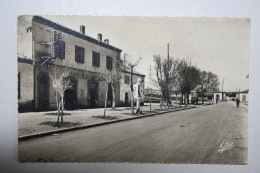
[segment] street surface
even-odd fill
[[[202,106],[198,108],[165,114],[129,121],[87,129],[81,130],[25,141],[19,142],[19,160],[23,162],[118,162],[153,163],[189,163],[212,164],[247,164],[247,159],[248,119],[247,106],[236,108],[234,102],[226,102],[208,106]]]

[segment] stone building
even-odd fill
[[[26,15],[18,17],[17,24],[18,78],[18,102],[19,112],[28,111],[43,111],[57,109],[56,95],[57,93],[55,89],[58,79],[62,79],[62,87],[65,81],[70,81],[70,86],[64,93],[65,109],[90,108],[99,107],[103,107],[105,103],[106,87],[109,74],[118,74],[117,64],[121,63],[120,56],[122,50],[109,44],[109,39],[102,39],[102,34],[98,33],[96,39],[85,35],[85,26],[79,26],[79,32],[75,31],[39,16],[32,16]],[[116,106],[130,104],[130,85],[129,81],[130,73],[127,69],[123,69],[120,65],[120,73],[121,77],[119,86],[115,90],[115,94]],[[108,107],[112,102],[112,89],[110,85],[108,88]],[[145,76],[135,71],[133,77],[135,82],[137,77],[141,77],[143,81]]]
[[[109,39],[102,40],[102,34],[98,34],[98,38],[95,39],[85,35],[85,27],[80,25],[80,33],[65,27],[39,16],[18,16],[17,36],[18,48],[18,103],[20,111],[33,110],[40,111],[56,109],[56,92],[54,88],[54,81],[60,77],[69,79],[73,86],[66,90],[64,96],[65,104],[65,108],[70,109],[77,108],[100,107],[104,105],[106,88],[106,75],[108,71],[115,74],[114,62],[118,61],[122,50],[109,44]],[[116,100],[117,105],[120,99],[120,87],[117,87],[115,94]],[[108,94],[110,100],[113,94]]]

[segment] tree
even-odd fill
[[[111,86],[111,79],[112,81],[111,76],[111,70],[108,70],[106,74],[105,72],[106,85],[106,89],[105,104],[103,117],[105,117],[107,104],[108,88],[110,84]]]
[[[172,93],[180,67],[181,67],[179,61],[180,60],[174,60],[172,57],[168,59],[166,59],[159,55],[154,55],[153,58],[155,65],[155,70],[157,79],[154,82],[157,87],[161,90],[163,97],[164,100],[167,100],[167,104],[168,106],[170,96]]]
[[[211,72],[202,71],[200,74],[200,78],[198,88],[197,86],[197,91],[202,97],[202,104],[204,103],[204,99],[203,99],[205,95],[206,92],[210,90],[216,90],[220,89],[217,87],[219,87],[218,76],[215,74]]]
[[[131,62],[127,62],[127,65],[130,69],[130,81],[131,97],[131,114],[134,115],[134,96],[133,81],[133,75],[134,69],[139,63],[142,58],[140,57],[139,56],[138,60],[133,63]]]
[[[67,66],[61,75],[59,76],[61,77],[57,77],[57,68],[55,64],[53,71],[54,71],[54,74],[50,74],[51,77],[53,81],[53,86],[55,90],[56,98],[56,102],[58,113],[57,111],[58,116],[57,119],[57,123],[58,125],[63,123],[64,107],[64,94],[66,90],[72,87],[73,87],[73,85],[68,77],[69,72],[67,70]]]
[[[185,105],[186,107],[189,102],[189,96],[190,92],[196,88],[199,83],[200,79],[200,71],[197,67],[193,66],[192,66],[191,62],[187,62],[187,60],[182,60],[182,61],[180,64],[178,79],[178,82],[180,90],[182,94],[185,98]]]
[[[107,104],[108,94],[108,89],[110,85],[112,89],[112,109],[115,109],[115,93],[116,89],[120,84],[121,75],[120,62],[119,58],[117,58],[114,62],[112,59],[106,63],[108,63],[107,66],[106,70],[103,73],[105,74],[106,86],[106,92],[105,103],[105,107],[103,116],[105,116]]]
[[[112,105],[112,109],[115,109],[115,94],[116,88],[120,85],[120,81],[122,77],[121,74],[120,61],[118,57],[114,63],[113,62],[115,69],[112,73],[112,70],[110,74],[111,76],[111,82],[112,94],[113,98]]]

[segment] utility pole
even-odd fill
[[[166,91],[167,97],[167,105],[169,110],[169,42],[167,45],[167,70],[166,83],[166,87],[167,87],[166,89],[167,93]]]
[[[151,86],[151,65],[150,63],[149,72],[149,77],[150,83],[149,88],[150,92],[149,90],[150,100],[150,113],[151,111],[151,95],[152,91]]]
[[[133,116],[134,112],[134,101],[133,86],[133,70],[134,66],[132,64],[128,65],[130,66],[131,73],[130,74],[130,83],[131,87],[130,85],[131,89],[131,113]]]
[[[224,85],[224,79],[223,77],[222,84],[222,102],[224,99],[223,87]]]

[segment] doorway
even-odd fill
[[[125,93],[125,106],[129,106],[128,105],[129,98],[128,93]]]
[[[111,84],[109,84],[108,86],[108,90],[107,93],[108,91],[107,96],[107,106],[110,107],[112,106],[113,98],[113,96]]]
[[[88,107],[90,108],[94,108],[98,106],[98,82],[94,80],[89,80],[88,83]]]
[[[44,72],[40,72],[38,80],[39,80],[38,83],[38,107],[39,111],[47,111],[49,108],[49,77],[48,73]]]
[[[245,102],[246,100],[246,95],[242,95],[242,102]]]
[[[69,86],[69,88],[65,90],[64,95],[64,108],[67,110],[73,110],[77,108],[77,80],[73,77],[67,77],[63,79],[65,82],[69,81],[70,88]]]
[[[67,89],[64,94],[64,108],[67,110],[71,110],[75,109],[76,103],[76,91],[73,89]]]

